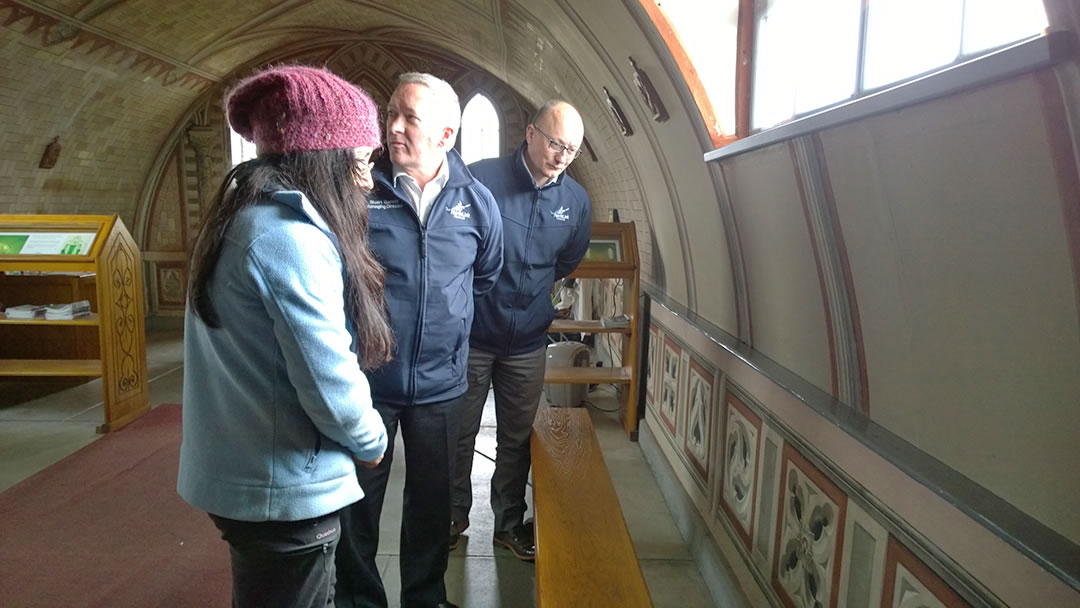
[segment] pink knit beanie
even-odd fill
[[[302,66],[267,68],[241,81],[227,94],[226,105],[228,119],[233,129],[245,139],[254,143],[258,155],[364,147],[379,148],[381,143],[377,106],[364,91],[326,70]]]

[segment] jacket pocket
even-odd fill
[[[321,434],[317,430],[313,449],[309,453],[304,469],[305,472],[310,473],[315,469],[321,450]]]
[[[462,357],[462,351],[465,345],[469,334],[465,319],[461,320],[461,328],[459,332],[459,337],[452,355],[451,364],[451,370],[454,377],[459,378],[463,372]]]

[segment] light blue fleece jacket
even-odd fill
[[[381,418],[373,408],[368,381],[358,365],[345,312],[343,268],[334,235],[301,192],[283,191],[239,213],[228,231],[208,290],[222,326],[214,330],[187,309],[185,320],[185,356],[183,403],[183,432],[177,490],[184,500],[208,513],[243,521],[293,521],[322,516],[362,499],[352,457],[371,461],[383,453],[388,442]]]

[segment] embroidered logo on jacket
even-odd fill
[[[392,199],[388,199],[384,200],[370,200],[368,203],[369,210],[388,210],[403,208],[403,203],[400,201]]]
[[[446,208],[449,213],[456,219],[461,220],[465,220],[470,218],[470,214],[465,209],[472,206],[463,204],[463,202],[459,201],[456,206]]]
[[[560,206],[560,208],[550,212],[556,220],[563,221],[568,221],[569,217],[568,213],[569,209],[564,206]]]

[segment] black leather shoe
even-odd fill
[[[460,521],[454,520],[451,521],[449,531],[449,549],[454,551],[460,542],[462,533],[469,527],[469,520],[466,518]]]
[[[503,546],[508,549],[519,559],[525,561],[535,561],[535,544],[533,526],[527,523],[515,527],[512,531],[506,532],[495,532],[493,539],[494,544]]]

